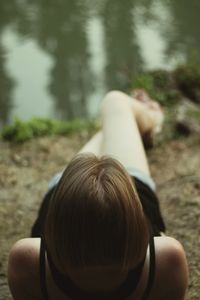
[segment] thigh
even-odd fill
[[[131,107],[130,102],[129,96],[121,92],[112,92],[107,95],[103,101],[102,110],[103,137],[103,153],[112,156],[117,159],[126,167],[130,167],[138,169],[144,172],[145,174],[150,175],[148,163],[138,126]]]

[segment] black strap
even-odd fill
[[[41,238],[40,253],[40,286],[43,298],[45,299],[43,300],[49,300],[49,299],[46,283],[46,275],[45,258],[45,245],[43,239],[44,238]]]
[[[141,300],[146,300],[148,297],[152,288],[154,280],[155,274],[155,266],[156,268],[155,262],[156,264],[155,257],[155,250],[154,239],[153,236],[150,240],[149,246],[150,250],[150,255],[149,274],[148,279],[147,286],[144,292],[143,297]],[[44,299],[45,300],[49,300],[49,298],[46,283],[46,278],[45,257],[45,243],[43,239],[44,238],[41,238],[40,257],[40,284],[42,295]],[[70,285],[69,286],[65,288],[68,290],[64,290],[73,298],[71,299],[78,299],[77,296],[80,297],[80,296],[79,292],[78,295],[71,292]],[[130,290],[126,290],[127,295],[126,293],[122,296],[119,292],[117,299],[123,299],[130,295]],[[57,285],[61,288],[61,287],[58,280],[56,280]],[[101,299],[107,299],[106,297],[101,297]],[[90,295],[88,293],[88,299],[90,299]],[[133,289],[133,285],[132,287],[132,291],[133,291],[136,286]],[[132,282],[130,280],[130,287]],[[108,299],[115,299],[111,297]],[[54,280],[56,279],[55,277]]]
[[[154,237],[151,237],[149,245],[150,249],[150,255],[149,272],[148,281],[147,286],[143,295],[143,296],[142,300],[144,300],[148,299],[148,297],[152,288],[155,276],[156,263],[155,256],[155,250]]]
[[[94,300],[92,299],[99,300],[113,300],[111,299],[118,300],[127,299],[136,288],[139,282],[140,276],[142,272],[145,259],[143,259],[141,263],[135,268],[132,270],[130,270],[125,281],[114,291],[106,292],[91,292],[84,290],[81,289],[73,283],[73,281],[67,276],[60,273],[55,267],[49,254],[47,249],[46,249],[48,261],[52,276],[57,286],[67,295],[72,299],[75,300],[79,299],[80,300]]]

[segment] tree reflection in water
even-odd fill
[[[90,56],[88,48],[88,44],[86,28],[87,20],[87,11],[83,1],[73,1],[69,0],[55,2],[54,0],[44,1],[39,0],[34,2],[35,6],[37,3],[37,16],[35,20],[35,35],[41,47],[47,51],[51,56],[54,64],[50,74],[51,80],[50,78],[49,89],[54,97],[55,103],[55,108],[59,114],[60,118],[66,118],[68,119],[80,116],[87,116],[86,104],[86,100],[92,89],[92,76],[88,61]]]
[[[106,77],[106,81],[108,89],[127,89],[134,76],[138,71],[142,69],[142,60],[138,43],[136,35],[136,27],[134,23],[134,14],[133,14],[136,3],[136,1],[128,0],[123,1],[119,0],[107,0],[105,4],[102,15],[104,21],[106,56],[107,54],[107,66],[105,72]]]
[[[3,31],[8,23],[14,21],[12,20],[16,20],[16,13],[17,9],[15,1],[0,0],[0,5],[0,126],[1,126],[8,122],[9,118],[9,114],[12,107],[13,103],[12,95],[11,95],[14,82],[13,81],[6,71],[5,66],[6,55],[5,50],[2,43],[2,39]]]
[[[197,0],[190,1],[184,0],[170,0],[166,2],[166,7],[169,11],[171,16],[171,21],[165,26],[163,25],[160,29],[166,40],[167,47],[166,50],[166,58],[182,57],[185,62],[192,63],[200,65],[200,58],[199,54],[200,50],[200,38],[199,40],[200,32],[199,20],[200,10],[200,2]]]
[[[35,0],[31,1],[1,0],[0,5],[0,112],[1,122],[5,123],[9,118],[9,113],[12,106],[12,94],[13,82],[5,67],[5,50],[2,44],[2,33],[8,25],[21,36],[30,39],[34,39],[42,49],[48,53],[52,58],[53,65],[50,71],[48,88],[54,98],[56,114],[62,118],[68,119],[80,116],[86,116],[88,112],[87,100],[94,90],[95,79],[91,69],[91,57],[87,26],[91,16],[100,18],[103,29],[106,67],[104,71],[105,77],[106,89],[127,89],[133,79],[135,74],[145,67],[138,42],[136,18],[139,7],[141,12],[140,17],[144,23],[153,22],[157,23],[156,30],[162,35],[166,45],[166,58],[171,58],[177,55],[189,60],[194,56],[194,52],[199,53],[200,49],[199,30],[199,20],[200,2],[196,0],[189,2],[185,0],[170,0],[165,2],[153,0],[80,0]],[[170,22],[160,22],[158,14],[153,13],[155,6],[160,3],[170,12]],[[200,58],[197,54],[196,59],[200,65]]]

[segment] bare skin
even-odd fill
[[[106,154],[116,158],[125,166],[133,167],[139,169],[145,174],[150,176],[150,170],[142,141],[142,136],[147,132],[154,132],[156,127],[161,125],[162,115],[162,111],[157,103],[147,98],[142,98],[135,95],[138,99],[130,97],[118,91],[114,91],[107,94],[103,100],[101,113],[102,119],[102,131],[98,132],[80,151],[81,153],[86,152],[91,152],[97,155],[101,155]],[[149,300],[184,300],[188,282],[188,271],[186,257],[182,246],[178,241],[170,237],[163,236],[154,238],[155,243],[156,261],[156,274],[155,279]],[[19,241],[15,244],[10,252],[8,270],[8,280],[11,291],[15,300],[36,300],[42,299],[41,291],[39,281],[39,262],[40,238],[27,238]],[[127,274],[115,268],[104,269],[100,265],[98,268],[81,271],[70,270],[67,275],[81,288],[91,290],[97,290],[106,291],[114,289],[125,279]],[[147,283],[149,267],[149,250],[147,249],[146,259],[138,286],[128,300],[140,300],[144,292]],[[47,286],[50,297],[52,300],[56,299],[63,300],[69,299],[56,286],[52,278],[47,261],[46,260],[47,272]]]
[[[134,102],[140,102],[141,106],[141,110],[145,110],[149,114],[149,118],[148,125],[146,130],[142,128],[142,130],[140,130],[141,135],[145,134],[147,132],[154,134],[158,133],[162,130],[162,126],[164,118],[164,113],[163,109],[159,104],[159,103],[150,98],[148,94],[142,89],[137,89],[132,91],[132,97]],[[144,119],[144,114],[142,111],[139,115],[140,119],[142,116]],[[149,130],[148,128],[150,122],[153,122],[152,126]],[[139,123],[138,121],[138,127],[139,125],[144,123],[144,121],[140,121]]]
[[[183,300],[185,295],[185,291],[187,287],[188,282],[187,265],[184,251],[179,242],[172,238],[168,237],[155,237],[156,259],[156,274],[154,284],[149,299],[150,300],[162,299]],[[37,238],[24,239],[15,244],[11,251],[10,256],[8,272],[9,284],[14,299],[19,300],[31,299],[30,300],[42,299],[41,291],[39,283],[39,257],[40,239]],[[87,290],[98,290],[105,291],[118,286],[125,278],[126,274],[118,272],[115,270],[102,270],[99,267],[99,270],[89,270],[83,273],[76,274],[76,272],[69,274],[78,286]],[[149,255],[147,249],[147,255],[141,278],[138,286],[134,292],[129,298],[131,300],[141,299],[142,296],[147,283],[149,264]],[[60,291],[56,286],[51,276],[48,265],[47,261],[47,285],[50,299],[68,300],[69,298]]]

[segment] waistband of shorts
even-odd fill
[[[49,190],[56,186],[60,180],[63,174],[64,170],[63,171],[56,173],[49,182],[48,185],[48,190]]]
[[[156,190],[156,186],[155,182],[152,177],[146,174],[142,171],[138,169],[131,167],[127,167],[126,170],[128,171],[129,175],[134,177],[136,178],[145,184],[152,190],[155,192]]]
[[[128,170],[129,175],[134,177],[136,178],[145,184],[155,192],[156,190],[156,185],[152,177],[147,175],[142,171],[138,169],[131,167],[126,167],[127,172]],[[50,181],[48,185],[48,189],[50,190],[52,188],[57,185],[62,176],[64,171],[61,171],[53,176],[53,177]]]

